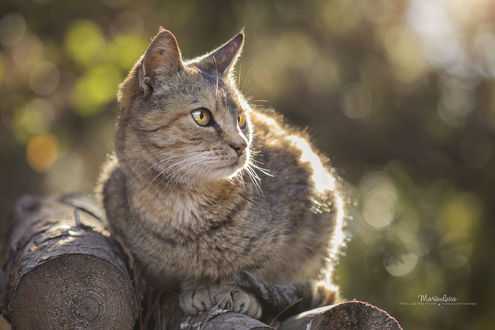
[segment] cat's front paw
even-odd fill
[[[184,288],[180,296],[180,305],[185,314],[192,315],[196,315],[200,313],[218,308],[244,314],[257,319],[261,317],[262,310],[261,306],[253,295],[234,285],[220,285],[215,284],[211,285],[203,285]]]

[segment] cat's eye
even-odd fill
[[[244,129],[246,125],[246,117],[244,113],[240,113],[238,116],[238,126],[242,129]]]
[[[209,110],[202,108],[191,111],[191,114],[196,123],[201,126],[207,126],[211,121],[211,114]]]

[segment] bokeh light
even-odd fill
[[[19,142],[25,143],[32,135],[43,132],[49,129],[54,116],[54,110],[52,105],[43,99],[34,99],[16,110],[13,119],[13,126],[15,135]]]
[[[348,117],[352,119],[363,119],[371,115],[372,107],[372,95],[370,90],[363,84],[354,82],[347,85],[342,89],[341,94],[341,107],[344,114]]]
[[[72,103],[76,112],[81,115],[84,116],[90,115],[102,109],[102,106],[115,99],[118,85],[122,81],[122,76],[119,69],[114,65],[104,64],[106,65],[100,65],[88,70],[76,84],[72,93]]]
[[[124,70],[129,70],[146,49],[147,47],[147,38],[142,35],[130,32],[130,33],[120,34],[108,44],[107,55],[107,59],[109,62],[116,63]]]
[[[3,57],[3,55],[0,51],[0,84],[2,80],[3,79],[5,70],[4,65],[5,65],[5,61]]]
[[[34,67],[30,75],[30,84],[31,88],[36,94],[41,95],[47,95],[55,91],[58,86],[60,79],[60,75],[59,71],[57,67],[54,63],[46,61],[39,61]]]
[[[411,254],[406,254],[401,256],[400,256],[398,260],[392,261],[388,260],[384,261],[385,269],[393,276],[404,276],[408,274],[413,271],[417,263],[418,259],[417,255]]]
[[[72,24],[67,33],[65,43],[65,48],[73,60],[79,64],[86,66],[89,66],[97,60],[102,58],[104,54],[106,44],[100,26],[89,20],[80,20]]]
[[[0,21],[0,43],[6,46],[14,44],[18,42],[23,38],[26,31],[26,23],[22,15],[16,12],[12,12],[2,17]]]
[[[360,187],[362,196],[363,218],[369,225],[379,229],[386,227],[393,221],[395,214],[395,210],[398,199],[397,194],[392,181],[383,173],[368,173],[362,180]]]
[[[27,146],[26,153],[27,160],[32,169],[36,171],[41,172],[46,171],[54,163],[57,158],[58,152],[58,143],[57,139],[53,134],[49,133],[42,133],[32,137],[29,141]]]

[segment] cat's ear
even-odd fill
[[[165,81],[171,76],[183,69],[183,65],[181,53],[175,37],[171,32],[160,27],[158,34],[153,38],[149,46],[142,59],[139,69],[139,85],[144,94],[149,94],[149,92],[159,84]]]
[[[228,75],[232,70],[242,50],[244,42],[244,28],[238,34],[224,44],[219,47],[203,57],[198,61],[196,65],[201,69],[207,72],[217,72],[222,75]]]

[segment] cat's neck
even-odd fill
[[[245,186],[241,182],[225,180],[213,182],[199,186],[168,182],[157,182],[149,183],[150,178],[127,176],[127,195],[132,212],[162,231],[190,231],[199,232],[211,225],[203,213],[208,212],[209,206],[216,208],[229,209],[238,202],[245,190]],[[216,219],[217,222],[223,219]]]

